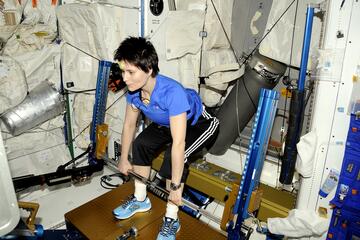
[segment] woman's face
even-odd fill
[[[135,91],[143,87],[147,82],[147,81],[151,75],[151,71],[150,70],[148,74],[136,66],[132,64],[125,61],[120,61],[119,64],[122,71],[122,75],[123,79],[127,86],[129,91]]]

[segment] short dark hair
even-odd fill
[[[116,52],[115,50],[114,60],[120,61],[123,60],[130,63],[136,66],[142,70],[147,73],[152,69],[152,76],[154,77],[158,74],[159,70],[158,63],[158,56],[154,47],[151,42],[142,37],[129,37],[122,41]]]

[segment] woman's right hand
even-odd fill
[[[129,159],[120,159],[118,166],[119,171],[123,174],[127,176],[128,175],[128,171],[133,169],[131,168],[133,168],[131,164],[128,160]]]

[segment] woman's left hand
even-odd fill
[[[181,206],[182,204],[182,192],[180,187],[179,189],[174,191],[172,190],[170,190],[169,199],[172,203],[178,206]]]

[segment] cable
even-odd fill
[[[111,108],[114,104],[120,100],[120,98],[121,98],[127,93],[127,89],[125,92],[124,90],[124,93],[119,96],[116,100],[105,109],[105,114],[107,110]],[[89,123],[86,127],[79,132],[76,136],[71,139],[71,143],[72,142],[78,137],[89,127],[90,127],[91,123]]]
[[[64,43],[67,44],[72,47],[85,54],[91,57],[100,61],[100,59],[89,53],[88,53],[81,49],[67,42]],[[71,143],[72,142],[84,132],[91,124],[90,122],[86,127],[79,132],[76,136],[71,139]],[[121,97],[125,95],[128,92],[126,91],[118,97],[109,107],[105,109],[105,112],[110,108],[118,101],[119,101]],[[96,89],[89,89],[85,90],[77,91],[70,90],[66,90],[73,93],[83,93],[91,91],[96,91]]]
[[[314,81],[310,81],[309,91],[306,98],[304,108],[306,108],[309,100],[313,92],[314,86]]]
[[[206,17],[205,17],[207,12],[208,6],[208,2],[207,0],[205,4],[204,19],[202,29],[201,40],[200,57],[199,62],[200,60],[199,69],[199,78],[202,77],[202,65],[203,49],[205,33],[205,26],[206,20],[205,22]]]
[[[13,158],[8,158],[9,161],[12,160],[22,157],[26,156],[40,152],[47,150],[63,145],[65,143],[60,143],[46,148],[44,149],[37,150],[33,152],[24,154],[22,155],[17,156]]]
[[[235,51],[222,22],[219,15],[217,10],[213,2],[213,0],[211,0],[214,9],[218,19],[224,32],[230,47],[235,57],[236,61],[238,64],[240,69],[245,63],[253,54],[258,48],[262,42],[273,29],[285,14],[289,9],[295,1],[296,0],[293,0],[277,20],[270,28],[268,31],[260,40],[250,53],[250,54],[245,57],[241,63],[240,63]],[[242,79],[244,86],[246,92],[256,110],[256,106],[245,84],[244,79]],[[238,95],[238,90],[237,88],[236,94],[236,109],[237,119],[240,119],[239,118],[238,107],[238,103],[237,99]],[[237,120],[238,131],[239,139],[240,137],[240,142],[239,147],[241,147],[241,139],[239,125],[239,121]],[[241,154],[240,155],[240,159],[242,163],[242,161]],[[238,81],[236,86],[237,87],[238,87]]]
[[[57,171],[65,170],[66,167],[87,154],[90,150],[91,149],[90,145],[89,145],[85,152],[82,153],[68,162],[64,164],[59,166],[57,169]],[[94,91],[97,89],[87,89],[85,90],[76,91],[74,90],[66,90],[62,92],[62,95],[66,95],[74,93],[74,94],[85,93],[92,91]],[[75,46],[67,42],[65,42],[65,43],[83,53],[99,61],[100,61],[100,59],[94,56]],[[23,157],[24,156],[29,155],[46,150],[47,150],[61,145],[65,143],[60,143],[50,147],[32,152],[22,156],[17,156],[16,158]],[[116,99],[105,111],[105,112],[117,102],[127,91],[126,91]],[[72,138],[71,142],[72,142],[83,132],[89,127],[91,123],[81,131],[78,135],[73,138]],[[49,132],[54,129],[50,129],[52,130],[44,130],[44,132]],[[15,158],[10,158],[7,160],[11,160]],[[18,191],[22,191],[24,189],[22,189]]]
[[[75,161],[86,155],[86,154],[90,152],[91,148],[90,144],[87,149],[82,153],[76,157],[72,159],[66,163],[62,165],[58,166],[57,170],[55,171],[60,171],[65,170],[65,168],[69,165],[73,163],[75,163]]]
[[[295,1],[296,0],[293,0],[285,10],[280,16],[277,20],[271,27],[266,34],[262,37],[258,43],[250,53],[245,59],[243,62],[243,63],[247,61],[249,57],[253,54],[262,42],[272,30],[277,24],[289,9]],[[294,27],[295,29],[295,26]]]
[[[292,61],[293,49],[295,32],[296,20],[297,20],[298,4],[299,3],[298,0],[296,0],[296,5],[294,19],[292,35],[292,39],[291,43],[290,54],[289,65],[291,66]],[[287,110],[288,98],[288,87],[287,85],[285,96],[284,114],[285,114]],[[281,131],[280,138],[280,142],[283,143],[284,139],[284,131]],[[290,78],[291,71],[291,67],[288,66],[288,77]],[[285,119],[287,118],[283,118],[282,121],[282,129],[284,129],[285,123]]]
[[[73,45],[68,42],[63,42],[66,44],[72,47],[85,54],[99,61],[101,61],[101,59],[100,59],[97,57],[96,57],[93,55],[89,53],[88,53],[85,51],[81,49],[80,48]]]
[[[290,56],[288,68],[288,75],[289,79],[290,79],[292,62],[293,48],[294,43],[295,29],[297,17],[298,7],[299,2],[300,1],[296,0],[296,4],[294,18],[293,26],[292,37],[290,52]],[[285,133],[285,121],[286,117],[284,117],[283,116],[282,121],[280,136],[280,143],[283,144],[284,144],[285,139],[284,131]],[[286,87],[285,97],[284,110],[284,116],[286,116],[288,101],[288,93],[289,89],[292,85],[291,84],[291,80],[290,80],[290,84]],[[280,151],[278,156],[277,167],[277,173],[280,173],[279,168],[280,170],[280,161],[282,152]],[[279,178],[277,175],[276,181],[276,185],[278,185]]]
[[[115,174],[105,175],[100,178],[100,184],[103,188],[111,190],[112,189],[116,188],[121,184],[115,184],[109,183],[111,182],[113,177],[117,177],[121,179],[123,183],[125,181],[122,174],[120,173],[113,173]]]
[[[238,103],[237,105],[238,101],[238,89],[239,81],[237,81],[236,84],[236,100],[235,98],[236,102],[236,111],[237,127],[239,139],[239,151],[241,148],[241,144],[242,140],[240,128],[239,123],[239,116]],[[240,155],[240,162],[242,168],[243,166],[243,160],[241,152],[239,155]]]
[[[238,58],[237,57],[231,42],[226,32],[224,27],[217,10],[213,2],[213,0],[211,0],[213,6],[218,19],[226,36],[228,42],[230,46],[231,51],[232,50],[236,60],[239,65],[239,68],[241,68],[244,63],[248,60],[257,49],[262,42],[273,29],[285,14],[289,9],[295,1],[296,0],[293,0],[285,10],[276,21],[270,28],[266,34],[264,35],[253,49],[248,56],[245,57],[245,58],[240,65],[240,63]]]
[[[126,9],[134,10],[138,10],[141,8],[137,6],[129,6],[123,5],[112,3],[107,2],[107,1],[100,0],[98,1],[97,2],[97,3],[106,5],[113,6]]]
[[[229,44],[230,48],[232,52],[235,57],[236,61],[238,64],[240,69],[244,64],[253,54],[258,48],[262,42],[267,36],[274,28],[281,19],[290,8],[293,4],[296,1],[294,0],[292,1],[285,10],[276,21],[270,28],[266,34],[264,35],[253,49],[248,56],[247,55],[241,63],[240,63],[229,37],[221,20],[219,14],[215,5],[213,2],[213,0],[211,0],[211,2],[217,17],[219,21],[223,31],[226,37]],[[252,98],[251,97],[249,92],[244,82],[243,81],[245,89],[252,103],[256,110],[256,106]],[[236,105],[238,104],[236,101]],[[236,108],[238,107],[237,105]]]
[[[257,107],[249,92],[249,91],[246,86],[244,79],[245,78],[241,78],[242,81],[244,86],[245,91],[246,91],[249,98],[255,110],[257,109]]]
[[[219,14],[217,10],[213,1],[214,0],[211,0],[212,5],[216,14],[223,31],[228,42],[231,50],[235,58],[237,63],[241,66],[239,66],[240,69],[242,65],[239,64],[239,60],[233,47],[230,39],[226,31],[222,21],[220,18]]]
[[[237,125],[239,140],[239,149],[240,151],[242,139],[240,130],[239,121],[239,114],[238,107],[239,109],[238,100],[238,94],[239,86],[238,88],[239,82],[241,79],[243,84],[245,91],[246,91],[249,98],[252,104],[256,111],[257,108],[245,84],[244,78],[240,78],[236,83],[236,109]],[[241,153],[240,154],[240,159],[241,167],[243,167],[243,159]]]
[[[82,157],[90,151],[90,147],[89,145],[85,152],[82,153],[78,156],[66,163],[58,167],[58,170],[64,169],[69,165]],[[28,155],[33,154],[39,152],[52,148],[62,145],[64,143],[60,143],[62,144],[59,144],[49,147],[45,149],[39,150],[31,153],[25,154]],[[86,130],[91,124],[90,122],[78,135],[77,135],[71,140],[72,142]],[[121,95],[107,108],[106,108],[105,112],[117,102],[127,91],[126,91]],[[8,160],[13,160],[11,159],[10,159]]]
[[[297,17],[298,7],[298,2],[299,4],[298,0],[296,0],[296,5],[294,19],[293,25],[292,38],[290,52],[289,66],[292,66],[292,62],[293,48],[294,43],[295,29]],[[288,75],[290,78],[291,71],[291,67],[288,67]]]
[[[80,90],[72,90],[66,89],[63,93],[62,95],[77,94],[92,92],[96,91],[96,89],[92,89]]]

